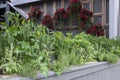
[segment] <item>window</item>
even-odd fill
[[[109,15],[109,8],[108,10],[109,6],[109,0],[81,0],[84,8],[85,8],[93,12],[94,13],[93,16],[92,21],[96,23],[97,25],[99,23],[105,26],[107,24],[108,24],[109,17],[108,13]]]

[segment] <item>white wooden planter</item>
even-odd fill
[[[106,62],[98,62],[87,64],[82,66],[74,67],[69,68],[68,70],[63,72],[60,76],[55,75],[55,73],[51,71],[49,73],[48,77],[46,78],[43,77],[40,73],[37,75],[35,80],[120,80],[120,60],[118,63],[114,64],[110,64]],[[0,76],[0,80],[34,80],[32,79],[20,77],[18,77],[12,76],[13,77],[7,76]]]

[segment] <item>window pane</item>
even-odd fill
[[[97,24],[102,24],[102,16],[95,16],[93,19],[94,23]]]
[[[98,13],[102,12],[102,0],[93,0],[94,8],[94,13]]]
[[[90,10],[90,4],[88,3],[89,4],[85,4],[82,6],[88,10]]]

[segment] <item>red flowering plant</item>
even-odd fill
[[[104,27],[102,25],[98,24],[99,25],[94,25],[90,27],[87,28],[86,33],[89,34],[93,35],[94,36],[103,36],[104,34]]]
[[[47,26],[45,27],[49,27],[48,28],[53,30],[53,17],[52,19],[50,15],[45,15],[42,21],[41,20],[42,25]]]
[[[78,14],[82,7],[82,6],[79,0],[70,0],[69,5],[67,11],[68,9],[68,13],[73,14]]]
[[[65,21],[68,16],[64,8],[60,8],[62,9],[57,10],[54,15],[54,19],[57,20],[61,21]]]
[[[90,11],[84,8],[82,8],[80,12],[82,14],[88,15],[88,16],[92,17],[93,16],[93,12]]]
[[[68,15],[64,8],[60,8],[62,9],[57,10],[54,15],[54,20],[55,20],[57,25],[61,27],[62,26],[64,26],[64,22],[68,17]]]
[[[69,3],[69,5],[67,9],[67,13],[69,14],[69,18],[70,22],[69,23],[73,25],[74,23],[76,25],[78,21],[78,15],[80,11],[82,8],[81,2],[78,0],[70,0]]]
[[[88,9],[82,8],[79,14],[79,18],[78,21],[79,19],[79,24],[81,29],[84,30],[89,26],[91,26],[91,18],[93,15],[93,13],[92,12],[87,10]]]
[[[36,19],[40,18],[42,13],[39,7],[32,7],[31,5],[30,9],[29,13],[28,11],[29,19]]]

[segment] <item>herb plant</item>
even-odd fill
[[[44,26],[40,25],[34,25],[32,21],[27,21],[23,19],[19,18],[19,15],[14,13],[10,13],[9,18],[10,24],[11,22],[10,26],[4,25],[4,30],[0,35],[0,72],[2,72],[2,74],[16,74],[24,76],[32,76],[36,75],[38,71],[42,73],[43,73],[44,76],[47,76],[49,70],[53,70],[54,71],[59,75],[60,75],[62,71],[69,67],[73,65],[82,65],[92,61],[106,61],[110,63],[116,63],[120,57],[120,38],[118,37],[115,39],[108,39],[104,37],[99,37],[88,35],[84,33],[76,34],[78,35],[73,36],[73,34],[69,33],[68,32],[66,36],[62,33],[58,31],[54,32],[49,31],[49,29]]]

